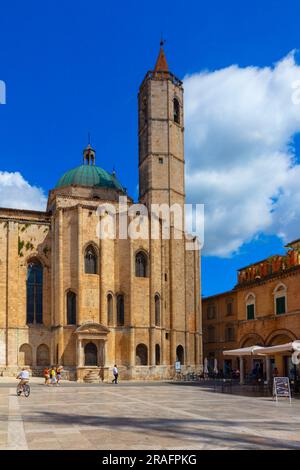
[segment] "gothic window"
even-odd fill
[[[136,348],[136,365],[139,365],[144,366],[148,364],[148,350],[146,345],[144,344],[138,344]]]
[[[67,294],[67,324],[72,325],[76,325],[76,295],[74,292],[70,291]]]
[[[246,308],[247,320],[254,320],[255,318],[255,295],[251,293],[252,294],[248,294],[246,298]]]
[[[284,284],[280,284],[275,288],[274,293],[275,311],[276,315],[280,315],[286,313],[287,309],[287,298],[286,287]]]
[[[160,326],[161,319],[160,318],[160,297],[157,293],[155,296],[155,324],[156,326]]]
[[[148,276],[147,269],[148,268],[147,264],[147,258],[146,254],[140,251],[140,252],[137,253],[135,259],[135,267],[136,277],[146,277]]]
[[[43,268],[41,264],[38,260],[34,260],[28,264],[27,273],[27,318],[26,320],[27,324],[35,324],[33,323],[41,324],[43,321],[43,305],[42,301],[43,289]]]
[[[174,97],[173,104],[173,112],[174,122],[178,124],[180,124],[180,107],[179,102],[176,97],[175,99]]]
[[[85,265],[85,273],[88,274],[97,274],[97,255],[95,250],[93,246],[91,245],[90,245],[86,248],[85,253],[84,259]]]
[[[117,297],[117,326],[123,326],[125,318],[124,317],[124,296],[121,294],[120,293]]]
[[[108,294],[107,297],[107,324],[111,326],[112,324],[113,326],[113,299],[112,294]]]

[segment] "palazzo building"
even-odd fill
[[[162,234],[163,219],[159,219],[159,238],[102,238],[97,235],[99,220],[98,206],[107,202],[119,212],[119,197],[128,195],[114,173],[111,174],[96,165],[96,152],[89,144],[83,154],[83,163],[65,173],[59,180],[55,188],[49,191],[46,212],[0,208],[0,375],[14,374],[23,365],[30,367],[33,374],[40,374],[45,366],[62,364],[69,379],[86,380],[93,374],[107,379],[114,364],[118,365],[121,379],[158,379],[171,377],[174,373],[174,363],[179,360],[184,370],[200,370],[202,363],[200,268],[200,251],[186,249],[186,236],[179,237],[173,221],[170,225],[170,239],[165,239]],[[139,179],[139,202],[148,208],[153,204],[179,205],[183,209],[185,202],[184,171],[184,123],[182,82],[169,71],[162,45],[155,68],[147,73],[140,87],[138,97]],[[128,224],[134,216],[126,214]],[[128,197],[128,205],[133,207],[133,200]],[[152,221],[148,216],[150,234]]]
[[[238,281],[235,287],[230,291],[207,297],[203,299],[203,332],[204,354],[212,372],[215,358],[217,359],[218,370],[235,369],[240,369],[239,357],[234,358],[223,355],[223,351],[253,346],[274,346],[291,342],[300,338],[300,240],[296,240],[286,245],[286,255],[275,255],[263,260],[240,269],[238,273]],[[290,353],[274,355],[271,359],[273,366],[277,368],[280,374],[289,375],[293,367]],[[244,359],[244,370],[249,374],[257,362],[264,369],[264,360],[258,357]]]

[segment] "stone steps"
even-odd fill
[[[85,383],[99,383],[100,379],[99,374],[99,370],[92,370],[88,371],[86,375],[85,375],[83,379]]]

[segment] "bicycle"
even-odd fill
[[[20,396],[22,393],[23,391],[25,398],[29,397],[30,393],[30,386],[27,382],[26,384],[22,384],[17,386],[17,396]]]

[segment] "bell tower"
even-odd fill
[[[184,206],[185,200],[184,177],[184,127],[183,104],[183,88],[182,83],[169,69],[163,47],[163,41],[161,41],[159,54],[153,71],[148,71],[140,87],[138,97],[138,106],[139,110],[138,118],[139,154],[139,196],[140,202],[149,205],[153,203],[160,204],[164,203],[170,205],[177,203]]]

